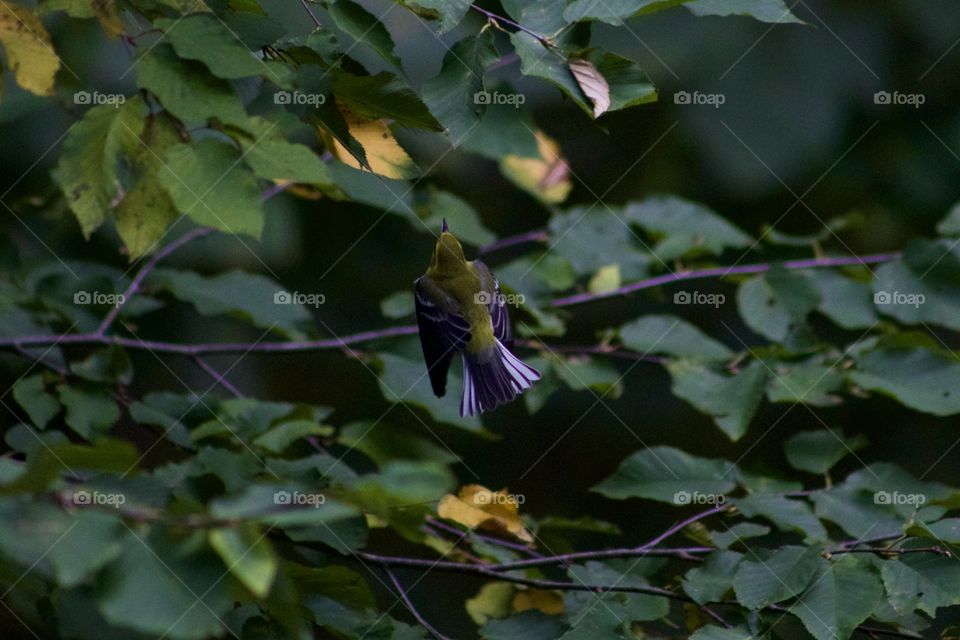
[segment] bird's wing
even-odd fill
[[[415,291],[416,314],[421,344],[433,391],[438,397],[442,397],[445,393],[448,370],[455,352],[463,350],[470,339],[469,324],[461,315],[449,312],[453,304],[443,304],[447,295],[425,276],[417,279]]]
[[[486,265],[478,260],[474,260],[474,266],[480,276],[482,289],[492,294],[487,306],[491,319],[492,326],[495,337],[501,342],[510,347],[513,341],[512,330],[505,298],[501,296],[499,282]]]

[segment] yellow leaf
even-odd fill
[[[443,497],[438,506],[438,515],[443,518],[455,521],[470,528],[480,528],[511,535],[527,543],[533,542],[533,537],[526,529],[519,517],[517,497],[509,494],[505,491],[492,491],[480,485],[473,484],[462,487],[457,496],[450,494]]]
[[[535,134],[538,145],[539,158],[530,158],[507,154],[500,163],[502,173],[518,186],[546,203],[553,204],[563,202],[567,197],[572,187],[569,168],[557,142],[538,129]]]
[[[91,0],[92,8],[105,32],[111,37],[118,37],[124,33],[124,28],[117,8],[114,0]]]
[[[6,51],[8,62],[18,85],[36,95],[53,95],[54,79],[61,62],[53,49],[50,38],[40,19],[30,9],[6,2],[0,2],[0,42]]]
[[[418,170],[412,159],[399,144],[384,119],[369,120],[359,117],[342,105],[338,105],[347,124],[349,132],[364,150],[369,167],[374,173],[393,179],[404,179],[414,177],[418,174]],[[366,169],[342,143],[325,132],[321,131],[329,150],[340,161],[356,169]]]
[[[622,282],[620,268],[618,264],[612,264],[600,268],[593,276],[588,284],[588,289],[590,293],[600,294],[616,290],[621,286]]]
[[[465,604],[467,612],[476,624],[483,625],[492,618],[503,618],[508,616],[512,611],[511,603],[514,597],[515,587],[511,583],[501,582],[492,582],[484,585],[476,596],[467,600]]]
[[[513,599],[513,611],[520,612],[532,609],[538,610],[549,615],[558,615],[564,613],[565,608],[563,598],[558,592],[554,591],[538,589],[529,589],[525,590],[518,590]]]

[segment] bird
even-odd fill
[[[459,352],[462,357],[464,372],[460,411],[460,417],[478,415],[511,401],[533,385],[541,376],[538,371],[527,365],[512,353],[513,336],[505,297],[500,292],[499,283],[487,266],[480,260],[467,261],[461,244],[450,231],[445,218],[427,272],[415,281],[416,314],[421,345],[433,392],[438,398],[445,395],[448,371],[455,354]]]

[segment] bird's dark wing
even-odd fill
[[[463,350],[470,339],[469,325],[463,317],[450,311],[453,306],[447,295],[424,276],[417,280],[415,292],[416,314],[421,344],[433,391],[438,397],[442,397],[445,393],[448,370],[455,352]]]
[[[500,293],[499,282],[486,265],[479,260],[475,260],[474,265],[480,277],[482,289],[491,294],[488,308],[495,337],[507,346],[512,347],[513,335],[505,298]]]

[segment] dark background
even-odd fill
[[[594,39],[641,63],[660,90],[660,102],[606,115],[596,124],[545,82],[520,77],[517,62],[493,73],[525,94],[540,126],[560,142],[575,176],[569,204],[592,204],[601,193],[611,205],[662,191],[701,201],[755,237],[771,224],[784,233],[813,234],[830,218],[858,211],[863,223],[824,242],[832,253],[870,253],[901,248],[913,237],[931,235],[936,222],[960,196],[960,44],[960,3],[916,1],[798,2],[792,10],[809,24],[772,26],[745,18],[696,18],[680,8],[628,22],[627,29],[595,24]],[[859,453],[863,461],[891,460],[928,479],[959,483],[956,419],[921,415],[884,398],[852,399],[830,410],[765,403],[742,442],[732,444],[709,420],[669,393],[669,376],[658,366],[640,363],[625,376],[625,393],[617,400],[561,390],[533,417],[517,402],[484,419],[499,441],[484,441],[447,426],[430,426],[489,487],[506,487],[526,497],[525,510],[535,515],[593,516],[618,523],[630,542],[647,539],[675,521],[681,511],[645,501],[614,502],[587,491],[631,452],[647,445],[670,444],[695,454],[743,460],[745,468],[783,468],[782,441],[792,433],[828,426],[867,435],[872,445]],[[264,241],[244,240],[290,290],[321,291],[328,297],[316,316],[340,335],[410,321],[382,318],[378,302],[390,293],[409,288],[429,260],[433,237],[388,214],[338,265],[330,267],[383,213],[366,207],[330,201],[301,201],[282,194],[269,203]],[[126,263],[109,229],[85,243],[48,177],[73,111],[71,83],[80,83],[65,69],[60,72],[62,103],[54,106],[10,87],[0,106],[0,185],[23,224],[4,208],[0,225],[26,262],[53,260],[39,238],[61,257]],[[266,399],[314,402],[335,407],[334,424],[379,415],[388,408],[368,368],[336,351],[295,355],[249,355],[229,375],[245,394]],[[550,212],[504,179],[493,162],[454,151],[438,162],[431,180],[469,201],[499,236],[545,227]],[[130,63],[121,43],[104,41],[95,22],[62,24],[50,23],[57,51],[80,77],[93,78],[101,90],[130,92],[133,85],[114,80]],[[594,343],[597,331],[650,312],[675,312],[668,289],[575,308],[568,343]],[[385,18],[414,87],[436,73],[446,49],[409,13],[395,8]],[[265,272],[264,267],[233,237],[202,239],[177,254],[170,264],[212,272],[235,267]],[[143,318],[139,335],[176,341],[255,339],[261,332],[202,319],[183,307],[180,324]],[[738,351],[742,344],[722,326],[730,325],[749,346],[762,343],[737,320],[732,283],[703,283],[700,289],[726,293],[729,302],[719,310],[692,307],[686,317]],[[133,394],[160,388],[182,391],[181,383],[149,353],[137,353]],[[429,166],[446,150],[426,135],[399,134],[420,166]],[[425,614],[433,619],[479,585],[472,578],[429,577],[453,585],[450,602],[424,602]],[[674,104],[673,93],[681,90],[724,94],[721,108]],[[924,94],[921,108],[874,104],[875,91]],[[186,382],[204,391],[210,380],[180,358],[165,360]],[[274,2],[278,12],[304,32],[310,27],[297,2]],[[384,422],[430,435],[410,413],[398,405]],[[481,25],[477,17],[443,39],[449,43]],[[220,370],[231,366],[237,355],[209,358]],[[489,256],[492,268],[519,253],[508,251]],[[861,467],[850,457],[837,470],[836,478]],[[521,479],[532,462],[556,443],[551,452]],[[379,15],[387,0],[365,3]],[[477,481],[462,467],[457,468],[462,482]],[[767,260],[761,250],[745,261]]]

